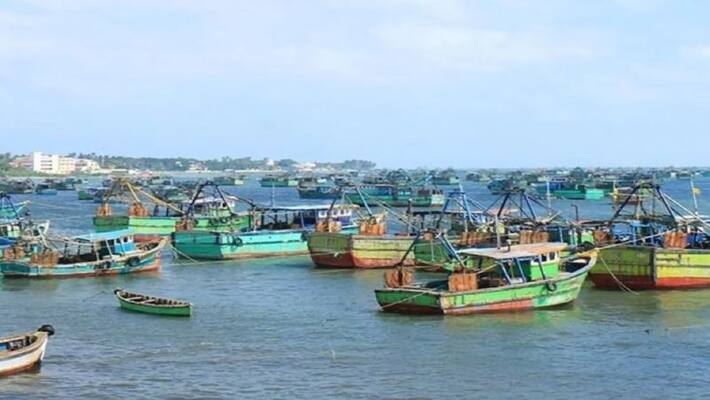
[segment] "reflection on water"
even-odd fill
[[[575,305],[529,312],[456,317],[395,315],[379,312],[372,289],[382,286],[382,271],[321,270],[313,268],[308,257],[193,263],[165,255],[161,272],[89,279],[33,280],[0,280],[0,334],[23,332],[51,322],[58,332],[50,340],[46,361],[39,373],[14,376],[0,380],[0,398],[271,398],[391,398],[543,398],[547,399],[706,397],[710,328],[704,325],[710,318],[710,291],[656,292],[631,293],[595,290],[587,283]],[[122,311],[112,293],[115,287],[185,299],[194,303],[194,317],[187,319],[165,318]],[[36,198],[36,203],[50,204],[54,207],[33,207],[35,218],[54,218],[53,228],[71,235],[90,229],[95,204],[76,202],[74,193],[60,192],[59,196]],[[579,202],[585,216],[608,216],[611,206],[607,201]],[[267,202],[271,191],[256,188],[256,181],[233,192]],[[277,190],[277,204],[298,204],[294,189]],[[493,199],[480,184],[467,189],[484,204]],[[570,202],[557,202],[561,211],[571,214]],[[684,183],[671,189],[682,195]]]

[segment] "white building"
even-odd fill
[[[99,164],[95,160],[81,159],[53,154],[45,154],[41,152],[34,152],[28,155],[16,158],[13,162],[14,167],[27,169],[35,172],[51,174],[70,174],[80,172],[90,173],[100,169]]]

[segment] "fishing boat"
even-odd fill
[[[188,202],[191,198],[186,191],[176,186],[168,185],[152,186],[151,188],[152,194],[157,198],[165,202],[170,203],[181,203]]]
[[[72,238],[53,238],[49,237],[33,238],[21,238],[11,248],[12,252],[5,255],[0,264],[0,270],[5,278],[17,277],[36,278],[87,277],[132,273],[158,270],[160,266],[160,253],[167,240],[161,239],[135,244],[132,232],[127,230],[77,236]]]
[[[523,245],[548,242],[562,242],[573,248],[581,245],[591,249],[595,242],[592,228],[584,226],[578,222],[568,220],[541,199],[528,193],[526,189],[506,191],[487,207],[470,199],[463,193],[451,192],[447,204],[455,199],[457,207],[449,210],[446,205],[441,213],[448,215],[449,225],[445,230],[438,223],[433,230],[426,231],[416,239],[412,249],[417,265],[433,270],[439,270],[449,259],[450,250],[444,245],[451,245],[453,250],[471,248],[482,248],[499,247],[504,244]],[[447,241],[433,240],[436,235],[446,235]]]
[[[103,204],[97,208],[96,215],[93,220],[96,232],[107,232],[115,230],[131,229],[140,238],[158,236],[167,236],[179,229],[187,228],[180,225],[187,217],[190,221],[190,229],[231,232],[243,230],[250,226],[250,214],[237,212],[233,209],[237,198],[232,196],[227,196],[219,187],[210,182],[199,184],[191,200],[175,204],[164,201],[141,189],[133,186],[130,182],[124,180],[116,183],[120,188],[115,187],[108,191],[104,197]],[[131,205],[123,215],[115,215],[109,204],[114,197],[121,193],[126,193],[131,199]],[[144,203],[152,205],[152,210],[147,209]],[[213,193],[207,193],[209,188]]]
[[[45,234],[49,227],[49,222],[37,223],[30,220],[16,219],[12,220],[0,221],[0,250],[4,251],[0,255],[0,260],[4,258],[5,256],[4,250],[10,247],[23,237],[39,237]]]
[[[364,206],[363,197],[370,201],[383,204],[392,207],[436,207],[444,205],[445,197],[442,190],[420,186],[418,187],[409,187],[386,184],[378,184],[376,185],[365,185],[357,186],[355,191],[347,191],[344,195],[347,201],[360,206]]]
[[[298,185],[298,180],[285,175],[276,176],[272,175],[267,175],[260,179],[260,187],[273,188],[294,187]]]
[[[503,179],[496,179],[489,182],[487,185],[487,187],[492,195],[501,195],[511,191],[515,191],[517,190],[524,189],[528,184],[527,182],[521,179],[509,178]]]
[[[357,235],[350,232],[332,232],[325,230],[317,231],[308,235],[307,246],[312,260],[316,266],[332,268],[382,268],[393,267],[402,263],[406,265],[412,265],[414,261],[413,254],[407,254],[414,240],[414,236],[408,235],[395,235],[386,233],[386,225],[383,217],[372,216],[371,218],[360,222]]]
[[[325,223],[331,230],[354,231],[358,228],[353,222],[353,207],[346,205],[306,205],[280,207],[272,206],[252,209],[254,225],[248,232],[223,232],[188,230],[172,233],[173,245],[179,255],[185,258],[215,260],[253,258],[308,254],[307,239],[309,232],[323,229]]]
[[[552,242],[521,245],[513,245],[502,248],[475,248],[450,252],[452,262],[445,265],[449,277],[420,283],[413,283],[413,273],[403,268],[385,273],[385,287],[375,291],[376,299],[383,311],[396,313],[457,315],[499,311],[519,311],[556,306],[572,302],[577,298],[588,272],[595,265],[596,257],[594,251],[571,259],[562,259],[559,254],[568,245]]]
[[[0,192],[4,192],[10,194],[29,194],[34,193],[35,183],[30,179],[28,178],[23,180],[16,179],[4,180],[0,181]]]
[[[604,198],[605,194],[603,189],[599,189],[580,184],[581,185],[563,186],[559,189],[552,191],[552,194],[557,197],[569,200],[599,200]]]
[[[58,193],[57,189],[51,185],[47,183],[40,183],[35,186],[35,194],[40,195],[57,195]]]
[[[18,203],[14,203],[9,195],[4,193],[0,193],[0,220],[7,219],[17,219],[21,217],[25,212],[30,202],[28,201],[23,201]]]
[[[44,358],[49,337],[55,334],[54,328],[50,325],[44,325],[35,331],[7,337],[0,338],[0,376],[6,376],[35,369],[40,365]]]
[[[308,236],[308,248],[314,264],[319,267],[342,268],[386,268],[401,265],[414,265],[416,250],[412,251],[412,246],[417,242],[416,248],[420,248],[423,253],[429,243],[414,233],[431,223],[441,227],[443,217],[446,216],[450,219],[459,219],[469,211],[468,205],[471,204],[463,191],[450,192],[442,209],[408,209],[406,215],[401,216],[392,209],[388,213],[398,219],[408,229],[395,234],[387,233],[385,216],[389,214],[375,215],[371,212],[370,205],[386,206],[375,203],[369,203],[364,195],[360,198],[370,217],[360,221],[358,234],[353,234],[338,232],[314,232]],[[450,206],[457,204],[459,200],[465,203],[467,207],[455,210]],[[452,221],[452,226],[447,231],[451,233],[456,222]],[[463,217],[465,224],[469,218]],[[433,215],[434,221],[430,220]]]
[[[610,219],[594,233],[604,245],[599,252],[600,263],[591,270],[590,278],[597,287],[608,289],[622,289],[629,288],[633,290],[654,289],[678,289],[710,287],[710,236],[707,232],[710,226],[706,218],[687,208],[665,193],[658,184],[644,183],[635,187]],[[639,202],[634,204],[637,195],[643,192],[653,195],[644,195]]]
[[[342,196],[341,190],[339,187],[332,184],[311,182],[307,183],[300,183],[297,187],[299,198],[304,199],[336,199]]]
[[[465,176],[465,180],[471,182],[488,182],[491,180],[490,176],[484,173],[483,173],[471,172],[473,173],[469,173]]]
[[[141,294],[128,292],[120,288],[116,288],[114,293],[118,300],[121,308],[128,310],[150,314],[169,316],[191,316],[192,308],[192,304],[186,301],[150,296]]]
[[[225,186],[240,186],[244,184],[244,176],[218,176],[213,179],[213,181],[216,185]]]
[[[102,201],[103,195],[97,195],[100,191],[106,189],[95,187],[84,187],[80,186],[75,189],[77,194],[77,199],[81,201],[92,201],[98,197],[100,203]]]
[[[456,174],[456,172],[452,169],[447,169],[440,172],[436,172],[432,174],[431,181],[433,185],[438,186],[452,186],[460,184],[460,178]]]

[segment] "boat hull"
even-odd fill
[[[542,281],[536,281],[518,285],[461,292],[438,291],[424,288],[385,288],[376,290],[376,298],[383,311],[390,312],[412,314],[429,314],[460,315],[493,312],[501,312],[520,311],[557,306],[573,302],[577,298],[591,265],[568,275],[563,275],[558,278]]]
[[[354,235],[343,233],[311,233],[308,238],[308,249],[314,264],[319,267],[340,268],[384,268],[396,266],[402,261],[413,242],[413,238],[407,237]],[[413,265],[415,260],[411,252],[404,261],[404,265]]]
[[[155,315],[172,316],[180,316],[187,317],[191,316],[191,306],[187,305],[178,307],[156,307],[147,305],[131,303],[119,297],[119,304],[121,308],[131,311]]]
[[[633,290],[658,289],[689,289],[710,287],[710,250],[656,248],[639,246],[620,246],[600,251],[600,260],[590,272],[590,278],[596,287],[608,289],[620,289],[620,283]]]
[[[189,231],[177,232],[172,235],[173,245],[181,257],[186,258],[205,260],[218,260],[256,258],[292,255],[305,255],[308,251],[305,238],[306,231],[300,230],[289,230],[287,231],[261,231],[238,234],[198,231]]]
[[[96,232],[105,232],[118,230],[131,229],[134,234],[138,236],[166,236],[171,234],[176,231],[176,224],[181,221],[181,217],[146,217],[124,216],[96,216],[93,220]],[[245,215],[229,218],[230,217],[221,218],[195,217],[195,229],[225,232],[239,231],[248,228],[250,224],[250,217]]]
[[[40,365],[45,355],[47,343],[47,334],[42,332],[36,332],[38,343],[30,346],[26,349],[22,349],[17,352],[17,354],[10,354],[0,358],[0,376],[7,376],[35,369]]]
[[[444,195],[439,194],[435,194],[428,196],[409,196],[399,197],[379,195],[374,195],[368,194],[367,199],[368,205],[373,205],[380,203],[393,207],[408,207],[411,199],[411,207],[429,207],[442,206],[445,201]],[[345,196],[349,202],[359,206],[364,206],[365,204],[360,196],[356,194],[346,194]]]
[[[558,190],[551,192],[554,196],[570,200],[599,200],[604,198],[605,194],[603,190],[599,189],[577,190]]]

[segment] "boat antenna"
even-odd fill
[[[697,193],[698,189],[695,187],[693,178],[691,177],[690,181],[690,185],[692,196],[694,208],[694,212],[697,217],[698,214],[698,208]]]

